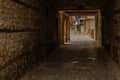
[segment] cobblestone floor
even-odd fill
[[[104,49],[97,46],[94,40],[90,39],[87,35],[85,36],[78,34],[75,33],[71,35],[71,41],[62,46],[54,51],[48,58],[48,61],[42,63],[37,67],[23,76],[20,80],[120,80],[120,72],[118,67],[116,63],[110,58],[108,54]]]

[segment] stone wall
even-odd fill
[[[38,63],[35,61],[40,61],[37,59],[41,59],[44,54],[45,50],[45,40],[46,40],[44,36],[44,27],[46,26],[45,23],[46,18],[45,4],[44,0],[21,0],[23,1],[15,0],[0,0],[0,80],[17,80],[17,78],[23,75],[27,70],[31,66],[35,63]]]
[[[47,52],[46,50],[47,54],[45,55],[50,55],[48,53],[52,52],[58,45],[58,21],[57,14],[57,10],[54,3],[52,2],[54,1],[48,1],[46,5],[46,17],[45,26],[46,24],[45,32],[46,44]]]
[[[113,4],[114,4],[113,11],[114,9],[113,13],[112,20],[111,30],[112,28],[111,33],[112,34],[111,41],[111,47],[112,45],[111,50],[112,55],[113,53],[113,58],[116,62],[120,63],[120,10],[119,12],[120,8],[120,1],[119,0],[115,0]]]
[[[119,25],[120,21],[120,11],[119,13],[120,7],[120,1],[118,0],[113,0],[115,1],[110,0],[112,1],[108,2],[106,6],[105,5],[105,9],[103,15],[104,15],[103,18],[104,23],[103,24],[103,32],[104,34],[103,41],[104,39],[103,43],[104,41],[104,46],[106,46],[108,50],[109,50],[112,57],[117,63],[120,63],[120,23]]]

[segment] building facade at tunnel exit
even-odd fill
[[[93,39],[99,47],[104,48],[109,54],[109,55],[114,62],[119,66],[120,62],[120,1],[118,0],[0,0],[0,80],[17,80],[21,77],[27,72],[31,70],[34,66],[40,64],[45,61],[49,61],[48,56],[52,55],[52,52],[61,46],[71,41],[71,35],[72,31],[76,34],[82,35],[86,35]]]

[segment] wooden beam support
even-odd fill
[[[71,16],[81,15],[82,16],[95,16],[98,12],[100,10],[64,10],[65,13]]]

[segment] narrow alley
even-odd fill
[[[0,0],[0,80],[120,80],[120,0]]]
[[[34,69],[26,74],[25,76],[20,79],[21,80],[120,80],[120,73],[118,65],[113,61],[104,48],[102,48],[96,45],[96,42],[92,39],[88,37],[90,36],[84,35],[83,35],[72,32],[71,37],[71,41],[69,42],[57,49],[49,56],[47,61],[45,62],[44,62]]]

